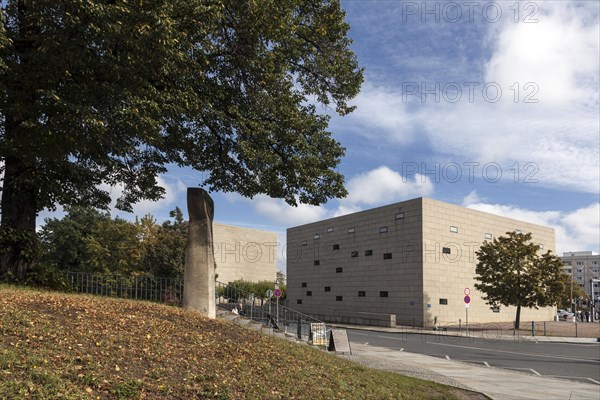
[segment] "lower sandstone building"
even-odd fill
[[[215,223],[213,223],[213,235],[214,255],[216,266],[217,281],[227,283],[241,279],[248,281],[255,282],[266,280],[273,282],[276,278],[277,264],[277,233]]]
[[[491,310],[474,287],[476,260],[475,253],[484,240],[491,240],[510,231],[532,232],[533,241],[543,246],[543,251],[555,251],[555,237],[553,229],[470,209],[426,198],[419,198],[287,229],[287,271],[288,277],[287,296],[290,306],[301,312],[332,322],[390,326],[399,325],[431,326],[436,322],[442,325],[464,324],[468,314],[468,323],[509,322],[514,320],[516,310],[513,306]],[[555,314],[556,308],[526,309],[521,311],[521,321],[551,321]],[[468,311],[465,302],[465,292],[471,292]]]

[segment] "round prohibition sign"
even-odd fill
[[[282,291],[279,289],[275,289],[273,293],[273,294],[276,298],[280,298],[282,295]]]
[[[470,294],[470,290],[469,288],[465,288],[464,291],[465,296],[469,296]]]
[[[469,304],[471,300],[469,296],[468,295],[464,297],[464,303],[468,305]]]

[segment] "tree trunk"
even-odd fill
[[[515,322],[515,330],[518,330],[520,325],[520,321],[521,305],[519,305],[521,304],[517,305],[516,317]]]
[[[9,152],[4,154],[4,175],[2,183],[0,207],[2,213],[0,223],[0,280],[22,279],[34,258],[34,252],[37,239],[35,230],[36,226],[37,206],[37,190],[33,182],[35,177],[35,159],[29,160],[22,155],[18,148],[7,146],[11,143],[18,145],[21,125],[24,121],[23,111],[28,109],[28,104],[34,104],[35,91],[21,82],[13,82],[9,93],[20,99],[21,110],[4,111],[4,140],[6,148]],[[27,53],[33,50],[35,45],[32,38],[39,32],[38,23],[28,16],[28,3],[24,0],[17,0],[18,27],[15,48],[18,58],[19,67],[21,71],[26,71]],[[12,104],[15,100],[8,95],[7,104]],[[28,88],[26,93],[19,93],[24,87]]]
[[[5,171],[3,180],[2,197],[1,203],[2,215],[0,226],[2,242],[2,250],[0,254],[0,279],[22,279],[32,261],[32,254],[35,234],[37,209],[34,188],[21,178],[26,172],[22,160],[14,157],[5,157]]]

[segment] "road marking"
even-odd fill
[[[400,351],[403,352],[404,350],[404,348],[401,348]]]
[[[406,341],[406,339],[404,338],[400,338],[392,336],[375,335],[376,337],[388,339],[401,340]]]
[[[509,354],[526,355],[537,357],[541,357],[557,359],[564,360],[585,361],[587,362],[591,361],[600,364],[600,360],[596,359],[588,358],[581,358],[560,356],[543,354],[533,353],[528,353],[512,351],[501,350],[485,348],[478,347],[457,345],[442,343],[428,342],[429,344],[434,345],[453,347],[459,348],[472,349],[487,351],[492,352]]]
[[[454,361],[469,363],[475,364],[482,363],[487,367],[491,367],[486,361],[476,360],[470,360],[458,359],[454,359]]]
[[[369,343],[370,342],[365,342],[364,345],[368,345]]]
[[[542,375],[533,369],[529,368],[525,368],[511,367],[501,367],[502,369],[519,370],[531,371],[533,373],[538,376],[542,376]]]
[[[448,360],[450,360],[450,357],[447,355],[444,357]]]
[[[600,385],[600,382],[588,377],[571,376],[551,375],[546,375],[546,377],[559,378],[572,380],[577,381],[585,380],[589,380],[599,385]]]

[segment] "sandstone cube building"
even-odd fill
[[[436,320],[439,324],[457,324],[466,320],[465,289],[471,290],[468,314],[469,323],[505,322],[514,321],[515,307],[501,307],[492,311],[474,287],[476,260],[475,252],[483,242],[511,231],[531,232],[533,241],[543,246],[543,251],[555,251],[555,237],[553,229],[462,207],[426,198],[419,198],[287,229],[287,296],[290,306],[301,312],[332,322],[388,326],[401,325],[432,326]],[[541,309],[522,309],[521,320],[551,321],[557,309],[549,307]]]
[[[255,282],[266,280],[275,282],[277,267],[277,234],[273,232],[215,223],[213,223],[213,235],[214,257],[216,266],[217,281],[227,283],[241,279],[248,281]]]

